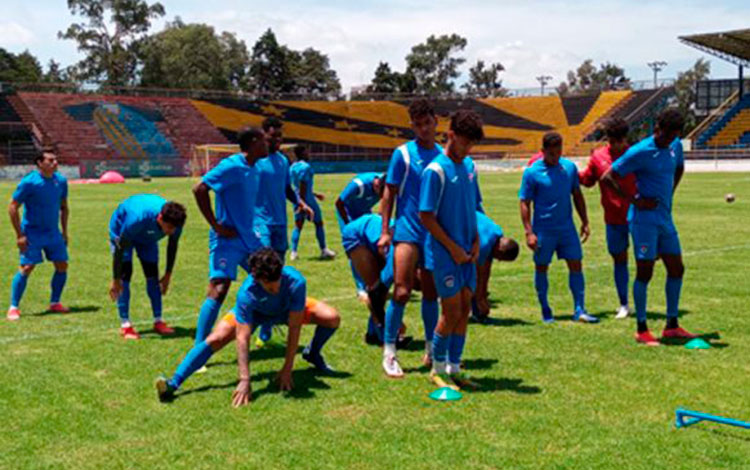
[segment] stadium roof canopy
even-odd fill
[[[699,34],[679,37],[680,41],[690,46],[739,66],[743,66],[750,67],[750,29],[737,30],[715,33]]]

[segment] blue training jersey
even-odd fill
[[[156,242],[166,236],[157,222],[157,218],[167,200],[160,196],[152,194],[142,194],[129,197],[119,204],[110,219],[109,230],[110,239],[118,243],[122,240],[137,244],[144,244]],[[176,229],[175,235],[179,237],[182,227]]]
[[[238,322],[243,324],[252,323],[254,315],[269,317],[285,314],[289,312],[303,311],[306,303],[306,280],[298,270],[290,266],[284,266],[282,270],[280,291],[274,296],[265,290],[260,283],[256,282],[252,275],[248,276],[238,291],[236,303],[234,310],[235,316]],[[262,323],[255,319],[256,323]]]
[[[480,247],[478,259],[478,264],[483,265],[490,257],[491,259],[494,247],[499,239],[503,236],[503,231],[501,227],[484,214],[480,212],[477,212],[477,228],[479,239]]]
[[[437,144],[431,149],[424,149],[417,144],[416,140],[412,140],[395,149],[390,162],[386,178],[386,183],[398,187],[396,211],[396,219],[402,220],[416,230],[422,230],[418,215],[420,203],[420,189],[422,173],[432,160],[442,153],[442,148]]]
[[[311,165],[307,161],[301,160],[293,164],[290,169],[290,178],[293,186],[303,200],[308,203],[314,199],[313,190],[314,171]],[[302,182],[306,182],[306,194],[300,194],[300,186]]]
[[[258,193],[256,203],[255,224],[287,226],[286,197],[286,188],[290,184],[289,163],[286,157],[280,152],[275,152],[264,158],[257,161],[254,165],[258,173]]]
[[[45,233],[59,231],[60,210],[62,201],[68,198],[68,186],[66,178],[58,172],[54,173],[50,178],[45,178],[38,170],[34,170],[21,180],[11,198],[24,206],[21,225],[22,233],[27,234]]]
[[[565,158],[561,158],[556,166],[548,166],[544,159],[538,160],[524,170],[521,186],[519,192],[519,199],[527,201],[533,201],[533,227],[535,231],[560,231],[574,228],[571,194],[580,188],[579,177],[577,168],[573,162]]]
[[[684,160],[682,142],[677,138],[669,147],[661,149],[656,146],[653,135],[630,147],[625,154],[615,161],[612,166],[612,171],[621,176],[625,176],[631,173],[635,174],[637,191],[642,197],[658,199],[658,207],[653,210],[639,210],[636,206],[631,204],[629,215],[630,220],[636,223],[658,223],[671,220],[675,173],[678,168],[684,167]]]
[[[476,215],[477,201],[475,182],[477,175],[472,161],[468,158],[457,164],[445,154],[439,154],[426,168],[422,175],[419,212],[435,212],[439,224],[450,238],[469,254],[477,234],[477,219]],[[425,263],[428,270],[456,265],[445,247],[428,232],[425,244]]]
[[[374,180],[382,178],[382,173],[368,172],[359,174],[349,182],[341,193],[339,197],[343,203],[350,220],[354,220],[366,214],[371,213],[372,208],[379,202],[380,196],[374,191],[373,186]]]
[[[251,208],[255,207],[258,185],[258,179],[257,170],[247,162],[246,158],[243,154],[239,153],[223,159],[219,164],[204,175],[201,181],[215,192],[215,215],[219,224],[235,229],[247,251],[252,252],[259,248],[260,244],[253,228],[254,212]],[[209,235],[212,244],[219,238],[212,228]]]

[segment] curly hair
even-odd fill
[[[182,204],[172,201],[168,201],[162,208],[160,213],[163,221],[175,227],[183,227],[185,223],[187,214],[186,213],[186,208]]]
[[[682,114],[676,108],[670,108],[661,112],[657,118],[657,126],[660,130],[669,132],[670,131],[682,131],[685,124],[685,120]]]
[[[283,122],[278,118],[274,116],[270,116],[265,119],[262,123],[262,129],[267,132],[269,129],[274,128],[279,129],[283,126]]]
[[[294,148],[294,153],[296,160],[308,160],[309,157],[307,153],[308,149],[307,146],[301,144],[297,144]]]
[[[251,255],[248,262],[251,274],[257,279],[268,282],[274,282],[281,278],[283,263],[276,251],[269,247],[265,247],[258,250]]]
[[[411,102],[408,108],[408,112],[411,119],[413,120],[427,116],[435,117],[436,115],[435,110],[433,105],[430,101],[425,98],[418,98]]]
[[[548,149],[557,146],[561,146],[563,142],[563,138],[559,133],[555,132],[548,132],[543,136],[542,145],[542,149]]]
[[[456,135],[462,136],[467,138],[473,142],[478,142],[484,138],[483,124],[481,118],[476,112],[469,110],[458,110],[451,115],[450,128]]]
[[[244,127],[240,129],[237,135],[237,141],[240,147],[241,151],[246,152],[250,150],[251,145],[255,142],[260,139],[264,139],[265,135],[263,131],[257,128],[253,127]]]
[[[604,132],[609,140],[619,141],[626,138],[629,132],[629,125],[624,119],[620,118],[612,118],[607,120],[604,124],[603,128]]]

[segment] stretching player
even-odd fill
[[[10,306],[7,312],[7,320],[18,320],[21,313],[19,307],[29,276],[37,264],[43,263],[42,251],[48,261],[53,262],[55,270],[51,282],[51,293],[49,311],[60,313],[66,313],[70,311],[59,302],[67,279],[68,257],[67,249],[68,239],[67,229],[69,213],[67,198],[68,188],[66,177],[57,172],[58,165],[57,158],[51,151],[46,150],[35,159],[36,169],[22,179],[14,192],[9,207],[10,220],[16,235],[16,241],[20,254],[20,266],[12,281]],[[20,206],[24,207],[22,221],[19,215]]]
[[[307,296],[305,278],[293,267],[283,265],[276,252],[269,248],[261,248],[249,260],[250,274],[240,288],[234,309],[224,317],[206,339],[196,343],[178,367],[174,375],[168,380],[164,377],[157,378],[156,386],[160,401],[170,401],[177,390],[187,378],[204,365],[213,354],[235,339],[237,343],[238,373],[239,382],[232,396],[232,404],[236,407],[248,404],[251,399],[251,393],[248,344],[253,328],[264,324],[283,324],[288,326],[288,331],[285,360],[277,378],[281,391],[287,391],[293,389],[292,372],[302,324],[317,324],[312,340],[303,351],[303,358],[321,372],[328,373],[332,372],[321,354],[322,348],[339,327],[340,315],[333,307]]]
[[[629,231],[627,217],[631,199],[635,194],[635,178],[632,174],[617,181],[627,197],[622,197],[610,186],[604,182],[603,177],[611,167],[612,163],[622,156],[628,148],[627,138],[629,127],[626,121],[620,118],[615,118],[608,121],[605,126],[605,131],[608,141],[608,145],[595,150],[590,157],[587,167],[579,175],[581,184],[587,187],[593,187],[598,181],[601,195],[601,203],[603,208],[606,227],[606,236],[608,250],[614,261],[614,278],[620,306],[617,310],[616,318],[621,320],[629,315],[628,298],[629,277],[628,264],[628,245]]]
[[[199,209],[211,228],[209,232],[209,284],[207,296],[201,307],[196,332],[196,344],[205,340],[214,324],[220,308],[229,290],[232,281],[236,279],[238,265],[247,271],[247,258],[261,246],[254,230],[254,211],[248,209],[255,207],[258,184],[257,170],[254,166],[256,161],[266,156],[268,152],[265,136],[262,130],[255,128],[244,128],[239,132],[237,137],[241,152],[226,158],[206,174],[193,190]],[[210,191],[215,193],[215,213],[211,206]]]
[[[682,177],[684,170],[683,148],[679,138],[684,126],[684,117],[676,109],[668,109],[659,114],[654,134],[633,146],[614,163],[603,178],[623,197],[629,197],[617,178],[635,174],[637,194],[631,198],[632,205],[629,218],[638,272],[632,289],[637,319],[636,341],[651,346],[659,346],[659,341],[649,332],[646,319],[647,291],[657,256],[661,258],[667,271],[666,289],[667,317],[666,327],[663,331],[662,338],[694,338],[695,336],[678,325],[678,309],[684,269],[678,232],[672,218],[673,195]]]
[[[477,226],[480,247],[477,262],[477,287],[472,302],[472,319],[480,323],[486,322],[490,312],[488,286],[493,260],[512,262],[517,258],[519,251],[519,244],[514,240],[504,236],[502,228],[481,212],[477,211]]]
[[[477,228],[477,194],[475,188],[476,175],[473,163],[467,157],[473,145],[483,138],[482,120],[472,111],[459,110],[451,117],[446,153],[438,155],[426,168],[421,179],[419,212],[420,218],[428,234],[425,243],[425,267],[432,272],[438,294],[441,300],[441,314],[434,333],[431,378],[438,387],[446,387],[451,380],[458,389],[462,387],[477,388],[477,384],[465,377],[460,370],[473,294],[476,290],[477,278],[476,264],[480,246]]]
[[[186,219],[186,210],[181,204],[169,201],[157,195],[143,194],[129,197],[119,205],[112,215],[109,224],[110,243],[113,256],[113,278],[110,289],[110,297],[117,302],[121,326],[120,334],[126,339],[137,339],[141,337],[132,326],[129,316],[130,292],[130,282],[133,270],[133,249],[138,254],[146,281],[146,288],[152,309],[154,321],[154,330],[161,335],[168,335],[175,332],[162,319],[162,295],[167,293],[176,259],[179,238]],[[167,253],[167,267],[164,275],[160,280],[158,265],[159,258],[158,241],[165,236],[169,237]]]
[[[383,221],[378,248],[384,257],[393,243],[395,285],[393,297],[386,312],[383,359],[382,365],[387,377],[401,378],[404,374],[396,356],[396,343],[406,304],[410,297],[414,284],[416,268],[424,264],[423,250],[425,237],[425,230],[419,218],[419,196],[421,177],[424,168],[443,151],[436,141],[437,118],[432,104],[425,99],[417,99],[409,105],[409,114],[416,139],[403,144],[394,151],[389,167],[381,207]],[[425,353],[422,360],[425,365],[430,365],[433,334],[438,318],[437,293],[431,272],[421,269],[422,302],[421,310],[425,334]],[[394,203],[397,199],[395,230],[391,233],[390,226]]]
[[[545,135],[543,139],[544,158],[524,170],[521,186],[519,193],[521,218],[525,230],[527,246],[534,252],[535,272],[535,287],[542,310],[543,322],[548,323],[555,321],[547,299],[548,283],[547,271],[554,252],[561,259],[565,259],[569,269],[569,286],[574,302],[573,320],[589,323],[596,323],[600,320],[584,311],[585,283],[582,268],[582,250],[581,243],[588,239],[590,232],[585,200],[580,190],[578,172],[574,162],[561,157],[562,149],[562,138],[559,133],[551,132]],[[572,218],[571,195],[581,222],[579,238]],[[531,219],[533,201],[533,225]]]
[[[309,157],[307,146],[299,145],[294,148],[296,162],[290,167],[291,182],[298,192],[300,199],[306,203],[313,211],[312,217],[302,211],[295,211],[295,228],[292,234],[292,246],[291,259],[295,260],[298,256],[298,248],[301,232],[304,225],[305,218],[310,218],[316,226],[316,237],[321,251],[320,258],[325,259],[333,259],[337,253],[327,247],[322,213],[316,200],[324,201],[324,194],[313,192],[314,172],[312,167],[308,162]]]

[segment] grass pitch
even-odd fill
[[[750,174],[687,174],[676,196],[675,217],[681,236],[687,270],[681,306],[683,325],[690,330],[720,335],[711,351],[690,351],[678,346],[647,348],[633,342],[634,320],[613,320],[616,299],[597,191],[586,191],[594,236],[584,247],[588,310],[605,318],[600,325],[574,324],[563,319],[551,326],[542,325],[533,286],[531,254],[525,248],[515,264],[495,264],[490,286],[493,322],[489,325],[471,325],[465,354],[466,370],[484,386],[453,404],[430,402],[427,371],[419,367],[422,341],[400,355],[408,377],[399,381],[385,380],[380,367],[380,350],[363,344],[367,309],[356,301],[347,263],[341,252],[335,261],[318,261],[313,226],[305,226],[297,266],[308,279],[308,293],[339,308],[343,325],[324,350],[327,360],[345,375],[337,378],[317,377],[298,355],[294,376],[296,389],[288,395],[277,393],[271,381],[283,362],[283,341],[277,334],[274,345],[251,354],[253,403],[237,411],[229,405],[237,374],[234,345],[214,356],[207,373],[189,378],[175,403],[158,403],[152,381],[159,372],[171,373],[191,345],[197,314],[207,283],[207,227],[192,199],[190,179],[166,179],[113,186],[70,186],[70,272],[63,301],[75,310],[71,315],[46,315],[51,264],[38,267],[29,281],[19,323],[0,319],[0,468],[261,468],[265,469],[312,468],[515,468],[601,469],[750,468],[750,435],[740,429],[705,423],[678,432],[674,427],[674,410],[679,406],[750,420],[750,319],[747,315],[750,234]],[[136,266],[132,288],[131,316],[145,337],[129,343],[119,338],[116,307],[106,296],[112,269],[106,233],[110,214],[123,198],[139,192],[155,192],[187,204],[189,213],[170,292],[164,299],[164,318],[179,329],[175,338],[163,339],[150,332],[150,311],[142,273]],[[520,174],[482,174],[481,180],[486,210],[510,235],[522,242],[516,197]],[[315,186],[329,197],[322,204],[330,247],[342,252],[332,202],[351,175],[321,175]],[[0,225],[2,244],[0,271],[0,303],[5,308],[18,258],[8,219]],[[564,263],[554,262],[550,271],[550,300],[558,318],[570,315],[572,307]],[[659,267],[649,289],[652,330],[660,332],[664,319],[663,269]],[[416,338],[422,337],[418,303],[411,303],[404,318]],[[8,201],[15,184],[1,183],[0,200]],[[723,194],[736,193],[737,203],[726,204]],[[223,310],[233,304],[236,282]],[[310,340],[311,329],[303,331],[302,343]],[[166,247],[162,244],[162,270]]]

